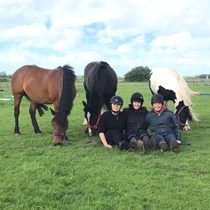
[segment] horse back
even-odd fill
[[[117,89],[117,76],[114,70],[108,63],[102,61],[100,62],[92,62],[88,64],[85,68],[84,73],[84,85],[85,89],[89,91],[91,93],[93,93],[97,95],[104,94],[102,93],[107,94],[115,93]]]
[[[41,103],[50,104],[57,99],[60,94],[62,85],[63,75],[62,68],[60,67],[50,70],[52,69],[46,69],[33,65],[25,65],[16,70],[12,77],[12,90],[14,97],[18,94],[26,95],[26,96],[32,100],[38,102],[36,103]]]

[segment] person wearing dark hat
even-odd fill
[[[127,150],[129,146],[124,134],[125,122],[125,115],[124,113],[120,111],[122,106],[123,106],[123,99],[119,96],[113,96],[110,101],[111,105],[111,111],[107,111],[103,113],[100,119],[98,126],[98,130],[100,139],[105,148],[111,149],[113,145],[117,145],[120,150]]]
[[[179,152],[179,145],[176,140],[181,140],[181,135],[177,121],[175,116],[173,112],[168,109],[163,109],[164,100],[163,96],[159,94],[156,94],[152,96],[151,100],[152,110],[147,114],[146,118],[146,122],[148,123],[150,131],[151,131],[152,135],[151,137],[153,144],[160,147],[161,151],[166,151],[171,150],[174,152]]]
[[[130,99],[130,102],[129,107],[124,109],[123,111],[125,112],[126,116],[126,124],[125,133],[128,140],[130,144],[130,150],[138,150],[142,151],[147,152],[150,150],[150,138],[147,132],[148,126],[145,121],[146,116],[148,112],[147,108],[143,106],[144,100],[144,99],[141,93],[137,92],[133,93]]]

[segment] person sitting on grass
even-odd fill
[[[152,134],[151,138],[153,145],[155,148],[159,146],[161,150],[162,151],[166,151],[171,150],[174,152],[179,152],[179,145],[176,140],[181,140],[181,135],[177,121],[177,120],[173,112],[167,109],[163,109],[164,100],[163,96],[159,94],[156,94],[152,96],[151,100],[152,110],[147,114],[146,119],[145,119],[149,126],[149,128]]]
[[[113,145],[117,145],[120,150],[127,150],[129,145],[125,138],[124,132],[125,122],[125,115],[124,113],[120,111],[123,104],[123,99],[119,96],[113,96],[110,101],[111,105],[111,111],[107,111],[103,113],[100,119],[98,126],[99,137],[105,148],[111,149]]]
[[[150,150],[150,145],[151,143],[150,138],[147,132],[148,126],[145,121],[146,116],[148,112],[147,108],[143,106],[144,99],[142,94],[138,92],[135,93],[131,95],[129,107],[124,109],[123,111],[125,112],[126,116],[126,124],[125,133],[127,138],[130,143],[130,150],[138,150],[142,151],[146,153]]]

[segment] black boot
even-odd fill
[[[168,151],[169,149],[169,147],[165,141],[161,141],[159,144],[160,147],[162,152]]]
[[[144,150],[145,154],[146,153],[150,151],[150,138],[148,136],[144,136],[143,138]]]
[[[177,141],[175,140],[177,139],[171,139],[170,142],[170,147],[173,152],[179,152],[179,145]]]
[[[118,146],[120,150],[127,150],[129,146],[127,142],[126,141],[123,141],[119,142]]]
[[[151,137],[151,143],[150,147],[152,151],[153,151],[157,150],[158,144],[156,139],[154,135]]]
[[[137,141],[135,137],[132,137],[130,140],[130,145],[129,149],[132,150],[136,150],[137,148]]]

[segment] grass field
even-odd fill
[[[169,210],[210,210],[210,140],[210,110],[209,106],[210,96],[198,96],[192,98],[194,111],[198,114],[200,122],[190,122],[191,130],[183,133],[183,142],[192,144],[190,146],[181,146],[181,152],[177,154],[169,152],[165,153],[158,151],[146,155],[139,152],[120,151],[116,148],[109,150],[105,149],[100,143],[93,145],[84,144],[85,141],[95,139],[99,141],[98,137],[87,137],[84,133],[82,100],[84,100],[84,93],[81,80],[76,82],[78,92],[71,115],[69,117],[70,127],[67,133],[70,141],[64,146],[53,147],[52,127],[50,122],[52,117],[49,111],[42,117],[37,116],[38,123],[43,133],[39,135],[34,135],[28,112],[29,104],[27,100],[23,100],[21,107],[20,120],[20,130],[22,134],[16,138],[13,133],[14,128],[13,101],[0,101],[0,201],[0,210],[13,209],[35,209],[90,210],[96,209],[101,210]],[[145,96],[145,105],[149,110],[151,94],[147,83],[128,83],[120,82],[117,93],[124,98],[124,107],[128,105],[130,96],[134,92],[139,91]],[[210,87],[189,84],[194,91],[210,92]],[[3,84],[9,89],[5,92],[0,92],[0,97],[11,97],[10,84]]]

